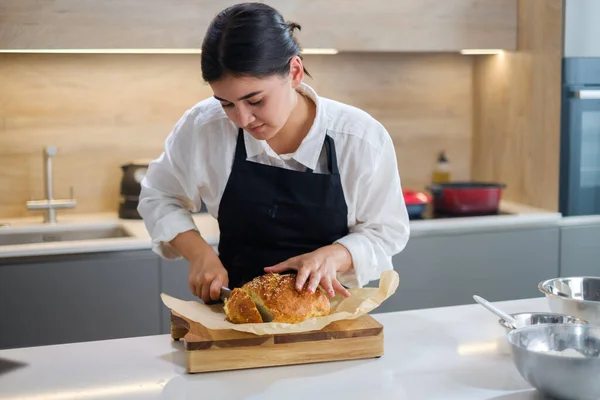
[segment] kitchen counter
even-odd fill
[[[476,304],[461,306],[380,314],[373,315],[384,326],[385,354],[383,358],[190,375],[185,372],[182,342],[173,342],[168,334],[117,340],[6,350],[0,352],[0,400],[129,399],[190,399],[194,398],[237,399],[282,399],[331,398],[338,396],[346,400],[384,399],[541,399],[540,395],[523,380],[512,363],[503,332],[493,314]],[[531,299],[497,303],[508,312],[548,311],[545,298]]]
[[[40,243],[19,245],[10,245],[0,246],[0,258],[49,255],[64,254],[75,254],[112,251],[141,250],[151,248],[151,239],[142,220],[119,219],[117,213],[107,213],[81,214],[67,214],[59,215],[56,227],[64,229],[71,227],[84,227],[89,228],[119,226],[128,233],[129,237]],[[218,243],[219,231],[217,220],[208,214],[203,213],[192,216],[196,225],[208,244],[215,247]],[[43,225],[41,218],[32,217],[28,218],[5,219],[1,222],[8,224],[8,227],[0,227],[0,233],[9,231],[20,232],[26,232],[32,229],[43,228],[52,229],[51,225]]]
[[[127,220],[119,219],[116,213],[81,214],[58,213],[58,226],[67,228],[71,226],[103,226],[120,225],[131,237],[41,243],[22,245],[8,245],[0,246],[0,258],[48,255],[59,254],[75,254],[114,251],[151,249],[151,241],[142,220]],[[446,233],[495,231],[519,228],[558,226],[562,214],[524,206],[502,200],[501,207],[502,215],[411,221],[411,237],[423,236],[435,233]],[[205,239],[211,246],[217,246],[219,237],[218,222],[209,214],[204,213],[193,215],[194,222]],[[26,231],[32,227],[39,227],[41,223],[41,216],[23,218],[5,219],[0,222],[7,223],[9,227],[0,227],[0,233],[10,231]]]
[[[501,201],[500,208],[501,214],[497,215],[470,217],[445,218],[437,219],[411,221],[411,237],[425,236],[434,233],[444,233],[487,232],[513,229],[518,228],[533,228],[540,227],[557,226],[562,217],[561,213],[535,208],[507,201]]]
[[[600,226],[600,215],[587,215],[585,216],[575,216],[563,217],[560,221],[560,226],[568,227],[573,226]]]

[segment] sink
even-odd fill
[[[103,224],[94,226],[86,225],[39,225],[24,227],[10,227],[0,229],[0,246],[31,244],[53,242],[111,239],[116,238],[126,238],[131,236],[123,227],[118,224]]]

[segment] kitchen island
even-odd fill
[[[378,359],[372,359],[198,374],[185,373],[183,344],[172,340],[169,335],[161,335],[102,341],[15,349],[0,351],[0,400],[132,399],[283,399],[331,398],[338,396],[343,399],[492,399],[499,400],[544,398],[522,379],[512,363],[504,333],[493,314],[476,304],[388,313],[372,315],[384,326],[385,355]],[[508,312],[548,311],[545,298],[535,298],[497,303]]]

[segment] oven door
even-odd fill
[[[563,113],[561,139],[560,211],[565,216],[600,214],[600,86],[595,88],[581,88],[567,91],[563,98]]]

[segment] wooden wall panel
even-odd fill
[[[474,110],[473,175],[475,179],[502,181],[508,185],[504,197],[513,201],[551,210],[558,210],[559,159],[560,143],[560,96],[562,41],[562,0],[531,1],[521,0],[519,4],[519,51],[495,56],[476,57],[474,69]]]
[[[360,54],[340,55],[332,57],[314,57],[307,60],[309,70],[315,79],[308,80],[321,94],[364,109],[384,124],[395,142],[399,167],[404,187],[421,190],[429,183],[439,151],[446,150],[452,164],[454,179],[466,179],[470,177],[472,126],[472,60],[468,57],[452,54]]]
[[[286,19],[295,20],[303,26],[300,36],[305,47],[310,48],[332,47],[350,51],[455,51],[465,48],[499,48],[514,49],[516,45],[516,0],[314,0],[268,0],[264,1],[280,10]],[[224,0],[104,0],[92,1],[69,0],[3,0],[0,4],[0,48],[18,49],[23,48],[199,48],[209,23],[217,12],[238,1]]]
[[[55,198],[66,198],[72,185],[79,204],[75,212],[117,211],[121,165],[131,160],[157,157],[163,149],[164,140],[182,113],[196,102],[211,95],[210,88],[201,81],[198,55],[80,55],[0,54],[0,218],[27,215],[25,203],[30,197],[43,198],[42,148],[50,143],[59,147],[55,162]],[[305,56],[305,63],[314,78],[306,81],[322,95],[363,108],[380,120],[387,128],[395,142],[404,187],[421,189],[428,184],[438,150],[447,150],[457,178],[468,178],[470,173],[472,106],[472,58],[457,55],[357,53],[332,56]]]

